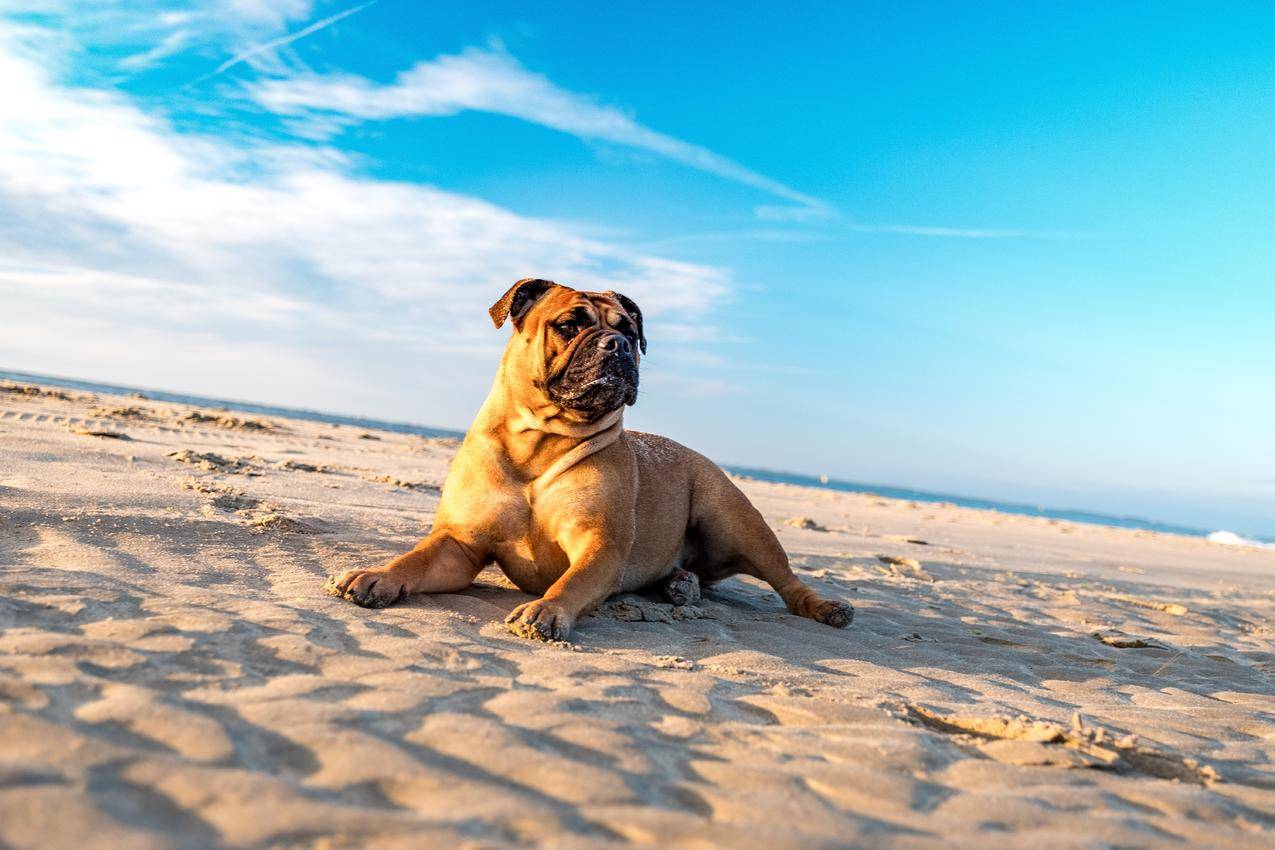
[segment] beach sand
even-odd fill
[[[787,615],[774,592],[750,580],[730,579],[687,610],[632,595],[581,621],[569,645],[534,644],[507,633],[500,621],[527,597],[490,569],[466,593],[416,598],[386,610],[364,610],[323,593],[327,576],[404,551],[428,528],[454,442],[9,383],[0,393],[0,848],[435,847],[672,848],[1275,846],[1275,551],[1141,532],[742,480],[741,485],[775,527],[799,574],[824,594],[853,602],[858,617],[843,631]]]

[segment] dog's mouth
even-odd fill
[[[635,404],[638,390],[638,368],[630,355],[600,351],[593,345],[579,347],[563,371],[548,382],[547,389],[551,401],[589,421],[595,421],[623,406]]]

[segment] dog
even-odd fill
[[[413,550],[379,567],[351,569],[329,583],[329,592],[365,607],[385,607],[413,593],[454,593],[468,587],[486,565],[496,563],[518,588],[539,598],[514,608],[505,623],[515,635],[540,640],[566,640],[579,619],[615,594],[659,586],[674,605],[698,602],[700,587],[743,572],[769,583],[793,613],[841,629],[853,620],[853,607],[844,602],[822,598],[795,576],[780,543],[759,512],[718,466],[699,454],[665,437],[623,429],[623,410],[637,401],[640,361],[647,347],[641,310],[630,298],[615,292],[581,291],[540,278],[517,281],[488,311],[498,330],[508,319],[514,326],[491,390],[450,466],[432,530]]]

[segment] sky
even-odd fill
[[[641,398],[627,425],[670,435],[721,462],[1275,536],[1275,6],[1259,3],[454,3],[239,0],[0,3],[0,368],[464,429],[485,396],[509,330],[493,329],[485,311],[516,278],[536,277],[633,296],[648,318]]]

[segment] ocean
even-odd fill
[[[1275,546],[1275,539],[1248,539],[1226,531],[1212,531],[1131,516],[1119,516],[1072,508],[1057,508],[940,493],[793,473],[729,465],[722,466],[729,473],[761,480],[844,492],[869,493],[885,497],[925,503],[948,503],[970,508],[998,511],[1004,513],[1207,538],[1219,543],[1242,545]],[[138,393],[154,400],[271,416],[291,417],[304,420],[433,437],[461,438],[464,432],[421,425],[334,414],[311,410],[281,407],[21,372],[0,370],[0,379],[43,384],[93,393],[124,394]]]

